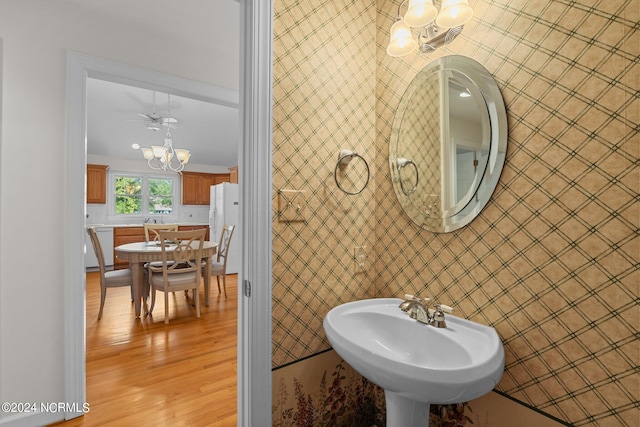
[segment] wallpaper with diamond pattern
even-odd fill
[[[469,1],[476,13],[461,36],[445,48],[430,55],[415,55],[395,60],[384,53],[399,2],[333,1],[301,2],[276,0],[274,27],[274,258],[273,367],[301,360],[329,347],[320,323],[328,310],[339,303],[372,296],[385,297],[411,292],[454,305],[459,316],[494,326],[505,342],[506,372],[496,390],[573,425],[638,426],[639,413],[639,298],[640,218],[639,181],[640,65],[639,1],[635,0],[550,1],[526,0]],[[493,198],[478,218],[465,228],[450,234],[434,234],[418,228],[402,213],[391,184],[387,149],[394,113],[409,82],[429,61],[449,53],[468,56],[483,64],[494,76],[502,91],[509,117],[509,138],[506,165]],[[340,148],[350,148],[366,157],[373,175],[365,191],[357,196],[343,195],[334,183],[334,170]],[[304,222],[279,222],[277,212],[277,189],[305,190]],[[354,274],[353,247],[367,245],[369,263],[366,273]],[[360,175],[361,164],[348,165]]]
[[[363,245],[373,255],[375,242],[375,131],[375,5],[361,1],[288,1],[275,1],[274,10],[274,85],[273,217],[273,366],[279,366],[329,348],[322,327],[322,319],[329,309],[343,302],[374,296],[375,269],[370,267],[363,273],[355,273],[354,248]],[[277,192],[282,189],[305,191],[304,222],[282,222],[278,214]],[[350,196],[341,191],[336,184],[336,176],[346,192],[358,192],[366,182],[366,165],[359,159],[354,159],[344,167],[336,169],[340,149],[348,149],[362,155],[370,167],[371,180],[360,195]]]
[[[397,12],[397,2],[378,1],[377,144],[376,240],[379,270],[376,279],[376,296],[398,295],[408,291],[455,305],[458,315],[495,327],[504,341],[507,367],[497,390],[574,425],[639,425],[638,329],[639,183],[638,165],[640,108],[638,96],[640,39],[638,1],[551,1],[504,0],[471,2],[476,15],[460,37],[437,54],[391,59],[385,52],[389,28]],[[503,93],[509,117],[509,137],[506,164],[497,189],[483,213],[467,227],[451,234],[434,234],[417,229],[406,217],[386,215],[397,208],[385,159],[395,109],[410,80],[429,61],[446,54],[463,54],[483,64],[495,77]]]

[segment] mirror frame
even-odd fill
[[[451,55],[434,60],[421,70],[407,87],[402,97],[395,115],[391,133],[389,148],[389,161],[392,183],[396,196],[406,215],[417,225],[427,230],[438,233],[451,232],[463,227],[477,217],[488,202],[498,183],[505,162],[508,134],[507,114],[502,95],[492,75],[481,64],[470,58],[457,55]],[[416,199],[424,196],[415,191],[418,180],[426,175],[419,172],[419,168],[413,164],[416,169],[416,177],[414,191],[406,192],[407,185],[401,180],[400,169],[412,159],[406,159],[398,149],[401,140],[403,120],[406,111],[412,107],[411,100],[423,81],[432,74],[440,75],[444,72],[454,72],[465,77],[475,92],[481,93],[488,115],[481,120],[488,120],[490,141],[489,145],[488,160],[484,170],[476,173],[476,180],[480,178],[474,192],[466,195],[465,200],[469,199],[469,203],[475,203],[470,210],[467,205],[450,215],[442,215],[442,208],[436,202],[422,208]],[[449,129],[439,129],[441,148],[444,140],[444,135],[449,135]],[[428,95],[442,104],[442,93]],[[436,208],[441,214],[436,216],[431,213]],[[440,158],[436,160],[442,165],[442,148]],[[441,171],[442,180],[448,171]],[[414,186],[412,181],[407,187]]]

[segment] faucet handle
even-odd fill
[[[400,303],[399,308],[405,312],[409,311],[412,306],[417,300],[413,295],[409,294],[405,294],[404,297],[404,301]]]
[[[433,315],[432,321],[432,325],[437,328],[446,328],[446,325],[444,313],[451,313],[454,311],[453,308],[447,305],[437,303],[433,305],[436,310]]]
[[[405,300],[413,301],[421,303],[422,303],[424,299],[424,305],[428,305],[431,300],[431,298],[426,297],[423,299],[422,299],[411,294],[405,294],[404,296]]]
[[[436,310],[444,312],[449,314],[454,312],[454,309],[451,307],[447,305],[436,303],[438,304],[434,304],[434,306],[436,309]]]

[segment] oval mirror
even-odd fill
[[[389,162],[394,191],[405,212],[414,223],[432,232],[451,232],[464,226],[473,220],[487,203],[497,184],[504,164],[507,144],[507,117],[503,99],[495,81],[491,75],[481,64],[467,57],[454,55],[435,60],[420,71],[406,89],[396,113],[392,129],[389,152]]]

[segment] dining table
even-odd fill
[[[143,300],[146,300],[144,277],[145,264],[149,262],[162,261],[162,250],[160,244],[156,242],[135,242],[119,245],[114,248],[116,257],[121,260],[128,261],[133,277],[133,294],[136,319],[140,317],[142,304]],[[217,252],[218,243],[214,242],[204,241],[202,256],[205,260],[204,273],[205,304],[208,306],[209,302],[209,296],[212,267],[212,258]],[[167,249],[167,260],[173,260],[172,252],[175,247],[168,246]]]

